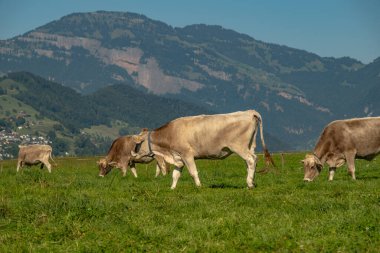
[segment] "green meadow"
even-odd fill
[[[35,166],[16,174],[16,160],[0,161],[0,252],[380,252],[380,158],[371,162],[357,161],[357,181],[352,181],[348,175],[345,167],[338,169],[333,182],[328,182],[326,166],[315,182],[303,183],[302,153],[283,154],[273,154],[277,169],[270,169],[268,173],[256,173],[256,188],[250,191],[246,187],[246,170],[244,162],[238,156],[232,156],[222,161],[204,160],[197,161],[202,187],[197,188],[185,167],[175,190],[170,190],[171,175],[155,177],[155,164],[137,165],[138,178],[134,178],[130,172],[123,179],[119,170],[114,170],[104,178],[99,178],[96,163],[97,157],[55,158],[57,164],[50,175],[46,169]],[[263,168],[263,156],[259,154],[258,171]]]

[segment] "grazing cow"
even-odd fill
[[[318,175],[326,162],[329,167],[329,180],[333,180],[334,175],[336,168],[341,166],[347,161],[348,171],[354,181],[356,179],[355,174],[355,158],[368,160],[372,160],[380,151],[380,117],[366,118],[359,118],[344,120],[340,120],[334,121],[327,125],[323,131],[315,147],[312,155],[308,154],[302,162],[304,165],[304,181],[311,181]]]
[[[44,165],[46,166],[50,174],[51,172],[51,165],[49,162],[49,158],[53,160],[54,161],[51,156],[52,151],[52,147],[48,145],[42,145],[36,144],[34,145],[26,145],[28,146],[21,145],[19,146],[19,150],[17,168],[17,172],[25,165],[29,166],[33,165],[37,165],[41,163],[41,167],[40,168],[42,169]]]
[[[132,140],[132,136],[123,136],[114,140],[110,148],[106,157],[99,160],[97,163],[99,167],[99,176],[103,177],[110,172],[113,167],[119,168],[122,172],[122,175],[125,176],[129,165],[135,178],[137,175],[135,167],[135,163],[149,163],[155,159],[157,160],[156,173],[156,178],[161,171],[164,176],[167,172],[167,167],[164,161],[161,157],[157,156],[150,156],[144,157],[140,159],[135,159],[131,157],[131,153],[135,148],[135,144]]]
[[[271,158],[266,148],[263,135],[262,119],[260,114],[252,109],[247,111],[230,113],[229,114],[203,115],[178,118],[153,131],[144,130],[138,135],[134,135],[133,139],[136,144],[136,148],[132,155],[136,157],[146,157],[152,154],[162,156],[166,162],[175,165],[176,169],[173,172],[173,181],[170,189],[175,189],[178,180],[182,171],[183,166],[186,165],[197,186],[201,186],[196,166],[194,159],[224,159],[234,152],[246,161],[248,170],[247,183],[249,188],[253,188],[256,163],[257,157],[254,152],[256,145],[256,136],[259,124],[262,144],[267,158]]]

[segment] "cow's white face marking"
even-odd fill
[[[312,155],[307,154],[302,162],[304,166],[304,181],[310,182],[314,180],[319,174],[322,168],[322,164],[320,163],[319,159]]]

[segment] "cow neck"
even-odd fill
[[[151,135],[152,131],[149,131],[148,134],[148,146],[150,154],[148,155],[153,156],[154,154],[151,147]]]
[[[317,161],[322,164],[321,160],[322,156],[321,158],[315,153],[317,152],[313,152],[314,157],[317,158]]]

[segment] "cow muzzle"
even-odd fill
[[[305,181],[303,182],[312,182],[313,180],[305,177],[303,180]]]

